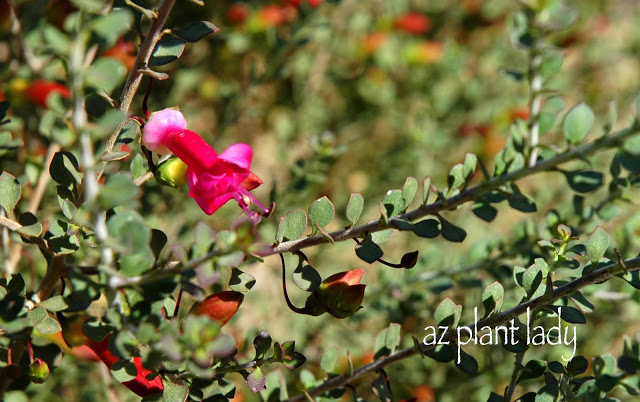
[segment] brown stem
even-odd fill
[[[303,308],[299,308],[293,305],[289,298],[286,287],[286,271],[285,267],[286,267],[284,258],[283,254],[279,254],[281,259],[282,267],[282,281],[283,291],[284,297],[288,307],[293,311],[300,314],[307,314],[307,310]]]
[[[168,16],[176,0],[162,0],[158,6],[157,17],[151,25],[141,45],[134,65],[126,81],[120,101],[120,109],[127,114],[138,90],[143,76],[138,70],[147,66],[157,43],[160,39]],[[116,129],[107,142],[105,152],[110,153],[114,150],[117,139],[127,120],[124,120]],[[96,173],[98,179],[102,176],[107,162],[102,161]]]

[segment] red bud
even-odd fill
[[[209,296],[193,307],[190,313],[197,315],[208,315],[213,320],[218,321],[222,325],[226,324],[233,316],[237,311],[244,298],[242,293],[234,291],[223,291]]]

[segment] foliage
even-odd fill
[[[639,313],[640,266],[638,232],[640,217],[633,203],[640,180],[640,112],[636,52],[640,39],[633,20],[639,6],[623,1],[504,0],[451,2],[326,0],[239,1],[97,0],[12,1],[0,1],[0,208],[2,277],[0,281],[0,394],[6,400],[134,400],[308,400],[628,400],[640,394],[640,348],[634,318]]]

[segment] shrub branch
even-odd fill
[[[549,171],[564,163],[578,159],[583,159],[587,156],[601,150],[618,146],[627,138],[640,132],[640,126],[635,120],[632,125],[609,135],[577,147],[571,147],[564,152],[551,158],[540,161],[533,166],[520,169],[491,179],[467,189],[454,196],[428,204],[390,219],[386,224],[377,218],[363,225],[344,229],[330,233],[328,237],[321,235],[313,235],[300,239],[283,242],[274,247],[268,255],[297,251],[301,249],[331,242],[335,242],[364,237],[368,234],[388,229],[396,229],[394,222],[403,220],[408,221],[414,221],[423,217],[453,208],[476,199],[482,195],[497,189],[506,184],[545,171]]]
[[[143,77],[143,72],[146,68],[157,43],[162,36],[164,30],[164,26],[171,10],[175,3],[175,0],[162,0],[158,6],[157,17],[153,21],[145,37],[140,46],[134,66],[129,74],[120,99],[120,108],[123,112],[128,113],[134,98],[138,90]],[[106,145],[105,153],[110,153],[114,150],[119,134],[128,120],[124,119],[109,138]],[[98,179],[102,176],[107,162],[102,161],[96,173]]]
[[[619,262],[613,262],[561,286],[556,288],[550,296],[542,296],[517,305],[509,309],[478,321],[476,325],[469,325],[470,329],[488,326],[492,328],[505,323],[524,313],[529,309],[534,310],[551,304],[558,299],[569,296],[578,290],[587,286],[605,281],[616,275],[640,270],[640,256]],[[345,386],[392,363],[408,358],[416,354],[435,348],[437,345],[430,346],[421,345],[419,350],[414,346],[403,349],[391,355],[364,366],[354,371],[352,376],[341,375],[331,378],[320,385],[307,391],[309,395],[316,396],[333,389]],[[443,341],[451,342],[456,340],[455,330],[444,337]],[[305,393],[288,400],[288,402],[296,402],[305,400]]]

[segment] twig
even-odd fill
[[[46,189],[47,184],[50,180],[50,175],[49,173],[50,165],[55,154],[62,148],[58,143],[52,143],[49,147],[44,161],[43,168],[38,179],[35,190],[29,204],[28,211],[35,215],[38,210]],[[12,245],[10,256],[6,264],[5,271],[8,275],[13,273],[20,259],[23,246],[18,243]]]
[[[135,63],[126,81],[120,100],[120,109],[127,114],[138,90],[144,74],[137,70],[146,68],[157,43],[161,37],[166,21],[171,10],[175,3],[175,0],[162,0],[157,11],[157,18],[153,20],[145,38],[141,44]],[[110,153],[114,150],[118,136],[128,120],[123,120],[110,137],[107,142],[105,152]],[[107,162],[102,161],[99,166],[96,173],[98,179],[102,176]]]
[[[428,215],[432,215],[447,209],[453,208],[473,200],[510,182],[516,181],[540,172],[552,170],[559,165],[574,160],[601,150],[619,145],[627,138],[640,132],[640,127],[635,123],[629,127],[618,131],[608,136],[599,138],[594,141],[564,152],[551,158],[540,161],[533,166],[519,169],[476,185],[454,196],[428,204],[390,219],[387,225],[378,219],[373,220],[366,224],[337,231],[330,233],[331,242],[336,242],[363,237],[368,234],[388,229],[396,228],[393,223],[401,220],[414,221]],[[273,248],[270,253],[265,256],[294,251],[330,242],[327,238],[321,235],[315,235],[296,240],[283,242]]]
[[[484,319],[478,321],[476,325],[470,325],[469,328],[481,328],[485,326],[494,327],[509,321],[522,314],[526,313],[528,309],[533,310],[552,303],[559,299],[570,295],[581,288],[610,279],[611,277],[622,273],[622,268],[614,269],[621,266],[618,262],[614,262],[563,285],[555,289],[550,297],[543,296],[517,305],[507,310]],[[316,396],[333,389],[341,387],[353,382],[390,364],[410,357],[421,352],[413,346],[401,350],[391,355],[364,366],[354,371],[352,376],[339,375],[328,380],[322,384],[307,391],[309,395]],[[640,256],[623,261],[629,272],[640,271]],[[442,340],[451,342],[456,339],[455,330],[448,334]],[[305,399],[306,395],[302,394],[288,400],[288,402],[299,402]],[[436,347],[437,345],[424,346],[420,348],[423,352]]]
[[[530,94],[529,95],[529,119],[528,123],[529,135],[528,141],[529,161],[528,166],[535,166],[539,151],[538,147],[540,126],[539,122],[542,99],[542,77],[541,72],[542,58],[541,39],[533,36],[529,52],[529,64],[528,73]],[[535,23],[535,13],[529,13],[529,26],[533,27]]]

